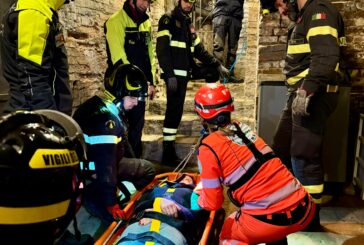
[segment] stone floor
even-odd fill
[[[350,184],[348,188],[334,187],[334,190],[329,191],[330,196],[325,197],[332,197],[327,203],[323,205],[320,214],[321,218],[321,222],[324,232],[299,232],[288,236],[288,243],[291,245],[337,245],[341,244],[348,245],[364,245],[364,201],[360,199],[359,193],[355,193],[355,190]],[[90,216],[85,209],[81,208],[77,216],[79,227],[82,233],[87,233],[92,235],[97,239],[104,231],[105,227],[102,226],[97,218]],[[224,206],[227,213],[234,211],[236,209],[232,205],[226,204]],[[159,172],[169,172],[174,170],[170,168],[159,167],[158,166]],[[72,230],[72,226],[70,226],[70,230]]]

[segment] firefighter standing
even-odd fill
[[[344,30],[344,24],[341,16],[337,9],[327,0],[292,0],[288,2],[277,0],[275,4],[281,14],[288,16],[296,24],[288,31],[288,47],[284,71],[286,75],[286,83],[288,90],[288,99],[284,109],[273,140],[273,148],[276,154],[287,161],[287,165],[292,165],[293,173],[312,196],[316,204],[320,204],[324,187],[324,173],[322,161],[322,155],[323,135],[327,119],[335,109],[338,102],[338,85],[343,82],[338,73],[340,54],[340,46],[346,45]],[[320,230],[319,215],[319,206],[315,216],[308,230]]]
[[[59,21],[57,12],[64,3],[68,3],[70,1],[60,0],[49,1],[47,0],[18,0],[9,10],[5,16],[3,24],[4,26],[1,36],[1,49],[3,68],[3,74],[9,84],[9,101],[4,111],[8,112],[20,109],[24,110],[47,109],[54,109],[71,115],[72,111],[72,95],[68,82],[69,80],[67,56],[64,43],[65,43],[61,25]]]
[[[192,11],[195,0],[178,0],[178,4],[173,11],[162,16],[159,21],[156,50],[158,59],[162,72],[162,78],[166,81],[167,97],[167,105],[163,128],[163,151],[162,164],[175,164],[178,160],[175,150],[175,144],[177,129],[181,120],[188,81],[192,77],[196,79],[204,77],[207,82],[214,82],[218,80],[220,76],[226,76],[229,72],[219,61],[208,53],[203,46],[191,22],[190,14]],[[195,57],[203,63],[198,65],[194,62]]]
[[[222,63],[226,60],[225,66],[230,70],[230,75],[234,77],[234,67],[232,67],[235,61],[239,38],[242,27],[242,21],[244,14],[243,6],[244,4],[244,0],[217,0],[212,14],[213,20],[213,30],[214,34],[213,51],[214,56]],[[228,45],[226,55],[227,55],[226,59],[224,56],[225,52],[225,43],[226,37],[228,38],[227,43]]]
[[[152,45],[152,34],[151,23],[146,12],[153,0],[126,0],[122,9],[115,13],[106,21],[105,26],[106,42],[108,58],[107,62],[108,66],[105,76],[107,78],[116,66],[120,64],[133,64],[140,68],[146,76],[149,83],[149,89],[150,99],[154,99],[155,91],[154,83],[156,68],[154,52]],[[145,98],[139,98],[138,105],[126,113],[129,123],[129,138],[131,149],[126,150],[126,156],[140,158],[142,154],[142,144],[141,140],[145,114]]]
[[[199,207],[209,210],[219,210],[223,204],[224,194],[223,185],[229,188],[228,195],[232,203],[238,207],[237,212],[232,213],[224,223],[220,236],[220,243],[225,244],[254,244],[280,242],[274,244],[287,244],[286,235],[304,229],[308,224],[314,215],[315,205],[310,196],[299,182],[273,153],[271,148],[245,124],[231,121],[231,113],[234,109],[233,102],[230,92],[223,84],[207,84],[199,89],[195,96],[195,109],[209,130],[209,134],[203,139],[198,151],[198,160],[202,186],[198,200]]]
[[[85,207],[91,214],[100,218],[103,223],[108,224],[114,219],[121,218],[124,214],[117,203],[116,190],[116,186],[122,190],[121,181],[130,181],[139,190],[152,181],[155,175],[154,169],[151,163],[137,158],[130,162],[121,161],[123,157],[124,145],[127,139],[127,133],[128,127],[125,112],[137,105],[139,97],[147,97],[147,81],[142,71],[134,65],[129,64],[125,64],[117,67],[114,72],[110,75],[110,79],[105,80],[105,90],[103,95],[96,95],[92,97],[79,106],[73,116],[82,128],[88,148],[88,169],[96,171],[96,178],[85,189]]]

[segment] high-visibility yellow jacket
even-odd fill
[[[72,111],[72,97],[70,88],[68,82],[68,64],[64,41],[63,33],[58,19],[57,10],[64,4],[64,0],[18,0],[9,10],[4,19],[4,29],[2,33],[1,39],[3,70],[4,76],[9,83],[10,91],[9,110],[23,109],[27,110],[42,109],[57,109],[70,115]]]
[[[105,75],[107,76],[112,73],[113,68],[118,66],[120,64],[132,64],[138,66],[144,73],[150,84],[154,84],[155,80],[155,74],[156,70],[155,57],[152,44],[152,34],[151,23],[148,16],[145,12],[136,21],[133,15],[130,5],[128,1],[126,1],[122,9],[114,14],[106,21],[105,26],[106,41],[108,58],[108,67]]]

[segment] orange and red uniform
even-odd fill
[[[260,166],[252,176],[241,186],[232,192],[232,197],[241,204],[238,211],[230,215],[223,225],[220,240],[224,245],[229,240],[234,240],[234,244],[254,244],[281,240],[289,234],[303,229],[309,222],[313,215],[314,206],[309,195],[298,181],[282,163],[279,158],[272,158]],[[198,202],[199,206],[208,210],[216,210],[222,207],[224,196],[223,186],[231,186],[247,173],[252,166],[257,163],[255,156],[249,148],[245,145],[240,137],[218,130],[206,137],[199,148],[198,160],[201,174],[202,190]],[[240,124],[241,130],[262,154],[271,153],[272,149],[246,125]],[[236,130],[233,124],[226,127],[230,130]],[[292,213],[299,216],[292,219]]]

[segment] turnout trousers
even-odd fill
[[[326,93],[322,92],[315,93],[310,102],[308,110],[311,115],[304,117],[292,115],[292,103],[296,95],[296,92],[288,92],[288,100],[282,114],[274,136],[272,149],[281,158],[288,168],[292,168],[294,175],[302,184],[305,188],[313,197],[316,203],[320,203],[323,190],[324,178],[324,172],[322,160],[322,150],[324,129],[328,118],[335,109],[337,104],[338,97],[338,93]]]

